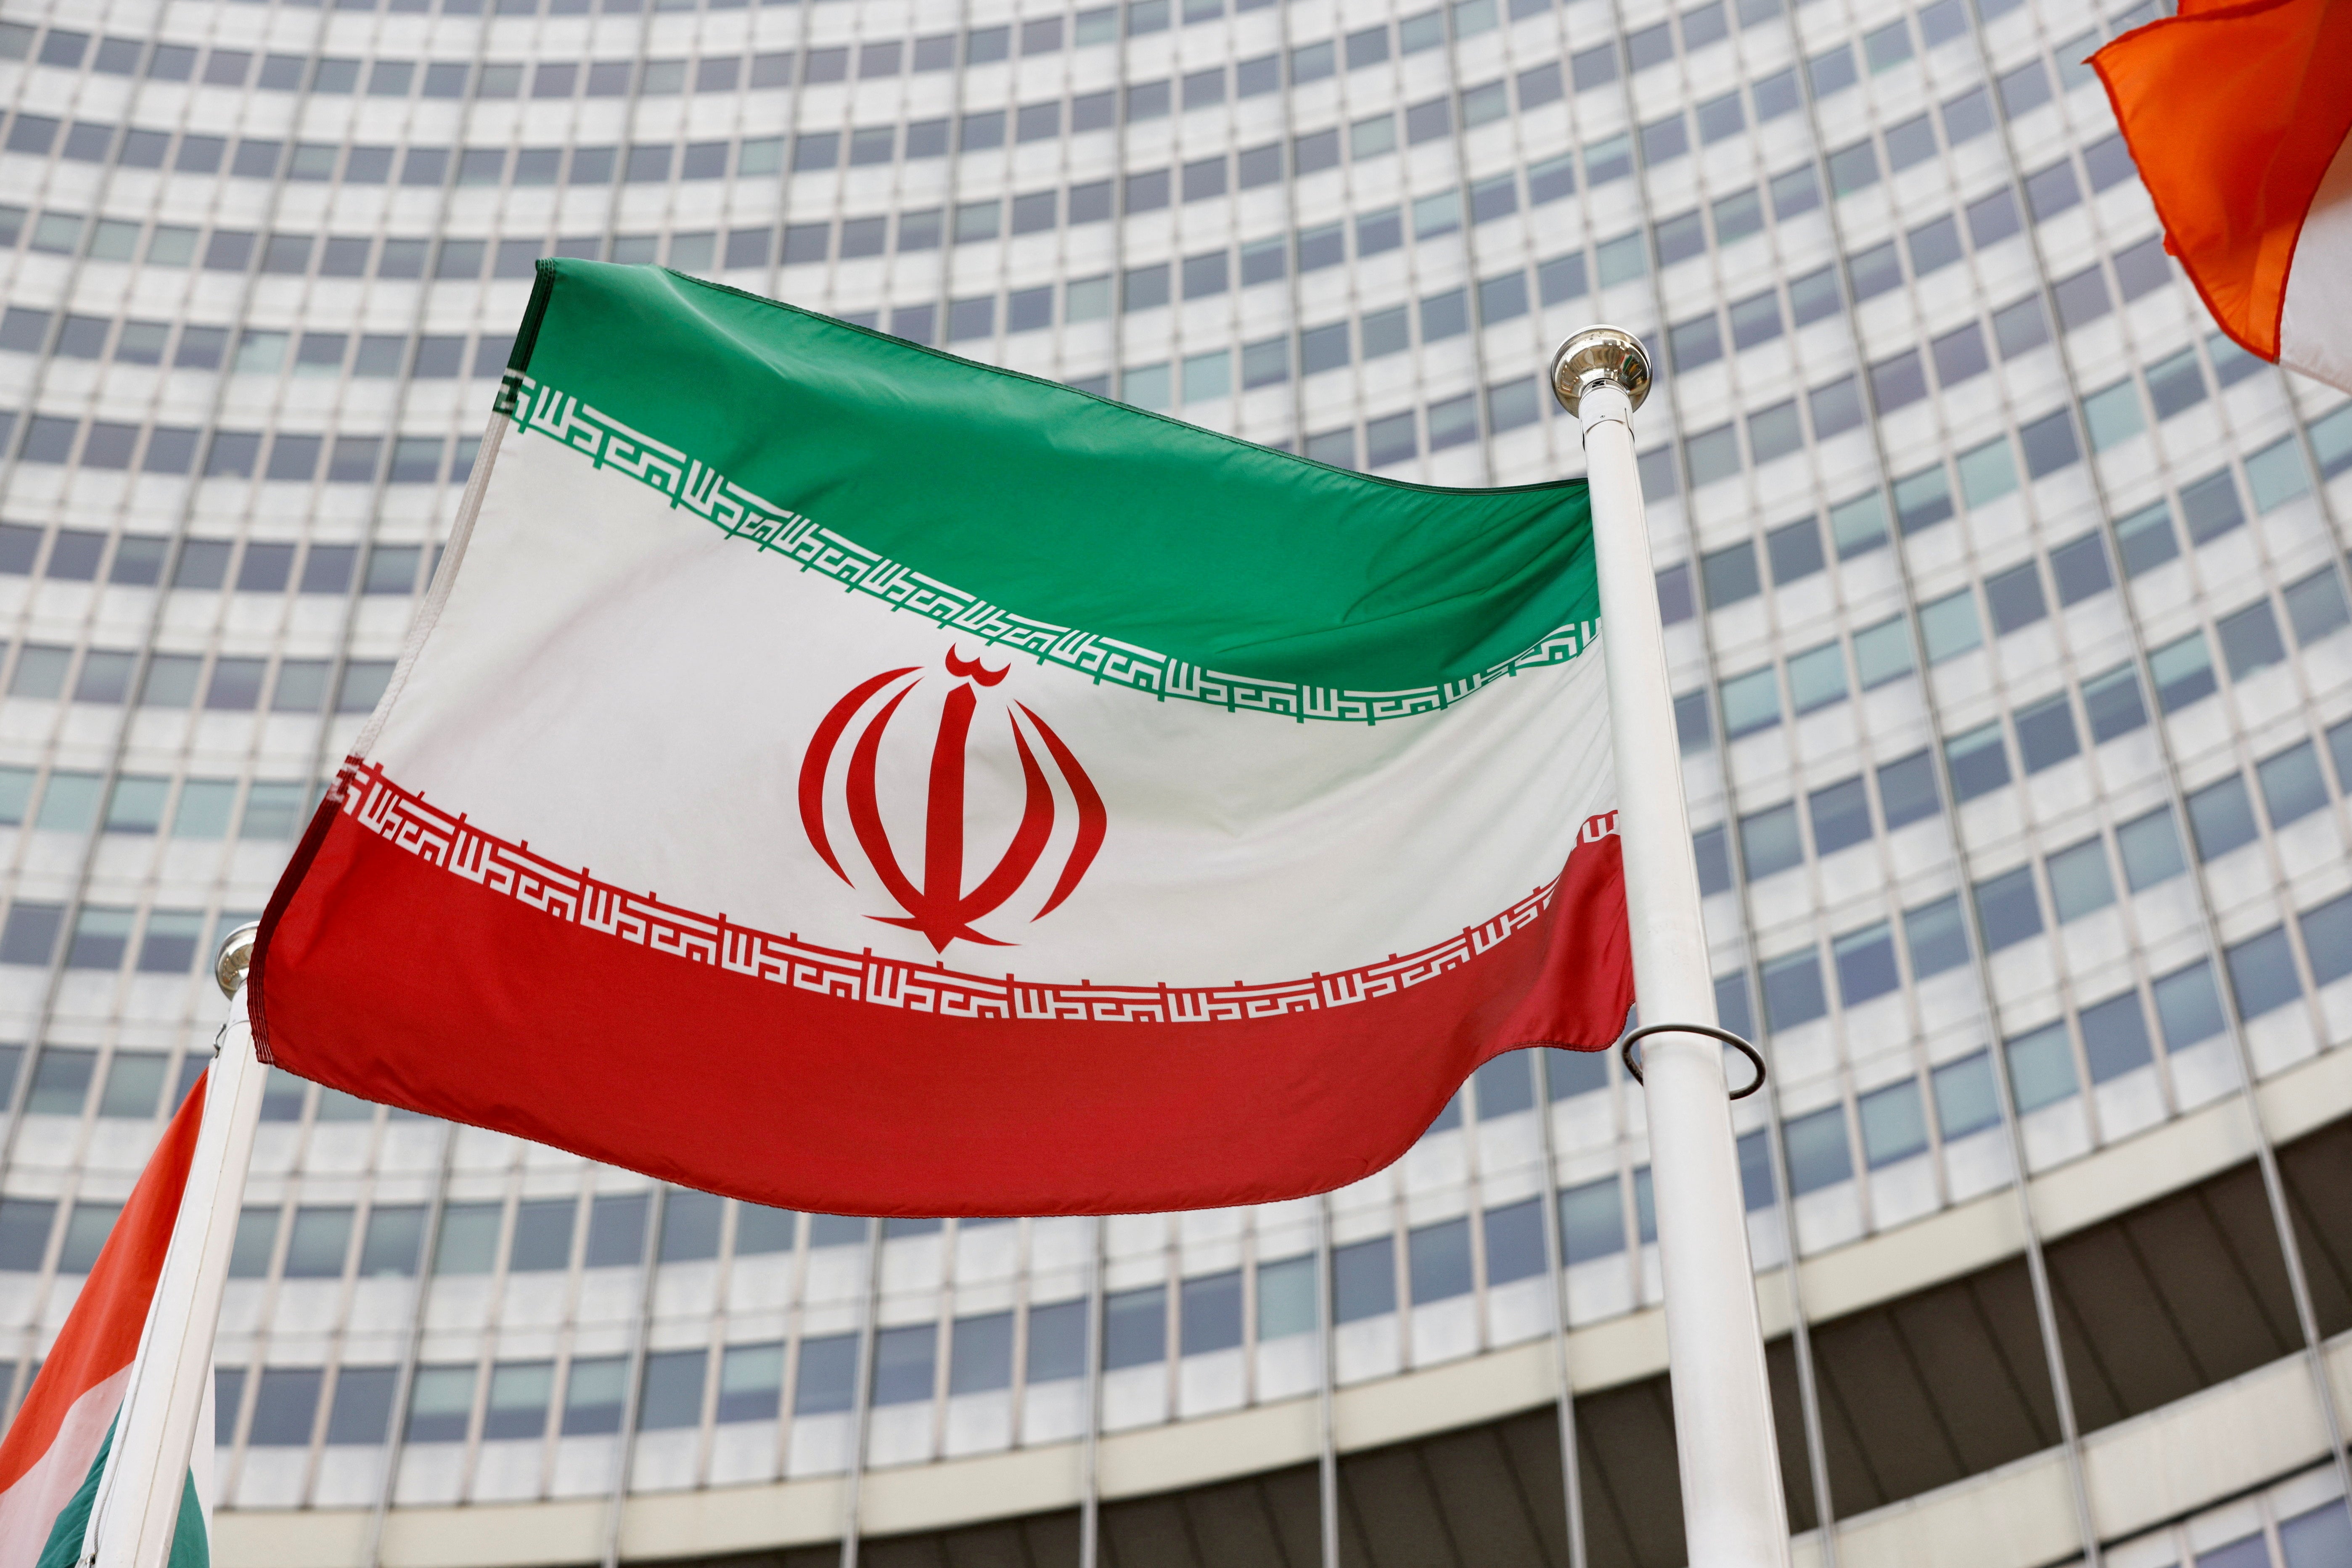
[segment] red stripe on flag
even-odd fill
[[[737,973],[560,918],[433,863],[328,803],[274,900],[250,979],[250,1016],[269,1058],[297,1074],[366,1098],[519,1135],[669,1180],[759,1203],[825,1212],[930,1215],[1138,1212],[1281,1200],[1341,1185],[1384,1167],[1412,1143],[1470,1071],[1501,1051],[1535,1043],[1603,1049],[1620,1035],[1632,991],[1620,852],[1613,835],[1580,844],[1544,912],[1443,970],[1386,994],[1245,1018],[1152,1022],[942,1016]]]
[[[16,1417],[0,1441],[0,1493],[16,1485],[49,1450],[76,1400],[132,1363],[183,1195],[201,1119],[208,1074],[198,1081],[172,1121],[116,1222]]]

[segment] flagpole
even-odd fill
[[[1705,1033],[1646,1034],[1642,1055],[1687,1559],[1694,1568],[1787,1568],[1790,1542],[1721,1047]],[[1552,361],[1553,391],[1580,424],[1586,450],[1636,994],[1643,1026],[1717,1025],[1631,417],[1651,385],[1649,357],[1633,335],[1606,326],[1585,329],[1566,342]]]
[[[258,927],[248,924],[229,934],[216,956],[215,975],[229,1003],[229,1016],[217,1041],[187,1182],[119,1416],[79,1562],[85,1568],[164,1568],[169,1557],[198,1426],[210,1385],[213,1347],[267,1073],[255,1056],[243,987]]]

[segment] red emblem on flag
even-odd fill
[[[903,703],[928,678],[919,666],[888,670],[863,681],[835,704],[813,735],[800,772],[798,796],[803,828],[816,852],[844,882],[857,885],[835,851],[826,824],[827,792],[835,753],[854,725],[857,731],[844,774],[845,813],[865,861],[904,913],[870,918],[920,932],[940,952],[956,939],[998,946],[1010,944],[979,931],[972,923],[999,910],[1033,881],[1052,841],[1061,805],[1046,768],[1049,763],[1076,809],[1076,830],[1049,895],[1032,919],[1041,919],[1066,900],[1087,872],[1104,841],[1107,819],[1101,796],[1068,746],[1038,715],[1019,701],[997,697],[1018,760],[1023,787],[1022,811],[1004,852],[974,887],[965,888],[967,756],[982,700],[975,688],[994,688],[1005,679],[1011,665],[989,670],[982,658],[965,660],[950,648],[944,668],[955,685],[944,699],[930,756],[919,884],[903,867],[886,826],[876,777],[884,735]]]

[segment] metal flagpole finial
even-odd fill
[[[1584,394],[1597,386],[1614,384],[1624,391],[1633,408],[1639,409],[1652,385],[1651,359],[1637,336],[1612,326],[1593,326],[1579,331],[1565,342],[1555,354],[1550,369],[1552,387],[1559,402],[1572,416],[1577,414]]]
[[[247,922],[230,931],[224,939],[215,957],[215,976],[224,996],[234,996],[244,983],[252,959],[259,927],[257,922]]]

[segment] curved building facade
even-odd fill
[[[8,864],[0,935],[0,1363],[17,1399],[220,1016],[205,963],[217,934],[259,909],[310,805],[381,689],[449,527],[540,256],[663,263],[1346,466],[1440,485],[1513,484],[1576,470],[1579,441],[1541,384],[1550,348],[1595,320],[1641,331],[1662,375],[1637,424],[1722,1012],[1769,1045],[1772,1089],[1736,1110],[1801,1562],[2331,1568],[2352,1563],[2342,1445],[2352,1398],[2352,404],[2232,350],[2173,268],[2084,55],[2146,16],[2031,0],[7,0],[0,19],[0,845]],[[1394,1169],[1320,1201],[1162,1217],[887,1224],[747,1207],[277,1079],[269,1089],[216,1357],[220,1560],[299,1568],[687,1563],[1655,1565],[1683,1562],[1640,1092],[1611,1058],[1537,1051],[1492,1063]]]

